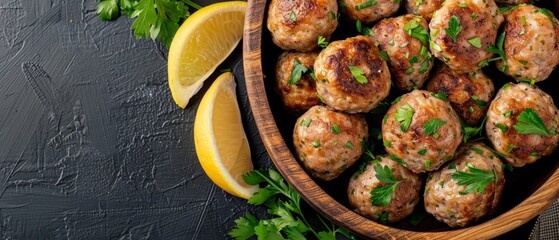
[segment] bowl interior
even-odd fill
[[[480,222],[479,224],[497,217],[502,214],[509,211],[527,199],[537,190],[555,173],[559,166],[559,150],[552,155],[541,159],[535,163],[521,168],[516,168],[511,172],[506,171],[506,182],[501,204],[497,213]],[[291,153],[295,153],[292,141],[293,128],[298,115],[288,114],[274,88],[275,65],[277,58],[282,51],[272,43],[270,32],[266,29],[267,6],[264,10],[262,29],[261,54],[262,70],[267,98],[272,114],[280,134]],[[346,191],[350,176],[355,172],[360,162],[357,162],[340,177],[329,182],[315,181],[318,186],[338,203],[350,209],[348,202]],[[389,225],[390,227],[417,232],[436,232],[452,230],[445,224],[438,221],[428,213],[426,218],[417,226],[411,225],[406,219]],[[556,105],[559,101],[559,85],[554,81],[559,78],[559,70],[555,69],[549,79],[535,84],[540,88],[552,96]],[[352,22],[340,19],[340,27],[336,30],[331,41],[341,39],[358,34]],[[482,69],[495,82],[495,89],[499,89],[503,84],[515,81],[492,66]],[[380,122],[383,116],[366,114],[370,128],[380,128]],[[557,14],[558,1],[550,1],[536,5],[548,8]],[[392,90],[391,95],[386,99],[391,100],[404,93]],[[421,200],[416,207],[415,212],[425,212]],[[381,142],[375,153],[378,154],[383,153],[384,149]],[[304,195],[305,189],[297,189]],[[323,209],[316,209],[322,212],[329,213]],[[273,161],[277,165],[282,162]],[[538,215],[539,211],[531,215]],[[263,1],[267,5],[267,1]],[[311,205],[315,206],[311,201]]]

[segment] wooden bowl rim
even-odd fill
[[[262,69],[262,54],[261,50],[262,42],[263,21],[267,0],[249,0],[245,20],[243,38],[243,57],[246,87],[249,100],[258,130],[267,151],[276,167],[286,180],[290,184],[298,191],[303,199],[318,212],[338,225],[364,237],[388,239],[448,239],[452,238],[463,239],[474,235],[479,239],[488,239],[496,237],[522,225],[539,214],[559,197],[559,188],[555,187],[559,185],[559,167],[553,173],[533,194],[513,208],[492,219],[471,227],[439,232],[419,232],[399,229],[377,223],[358,214],[339,203],[318,186],[303,169],[291,153],[278,129],[269,104],[264,83],[264,77]]]

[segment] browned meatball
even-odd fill
[[[559,63],[559,23],[552,13],[544,9],[541,9],[531,5],[522,5],[515,9],[505,12],[505,22],[504,30],[506,34],[504,45],[507,60],[505,69],[503,60],[496,63],[502,71],[518,80],[533,80],[537,82],[547,79],[551,73]]]
[[[392,16],[396,13],[400,6],[400,1],[388,0],[340,0],[340,9],[343,14],[352,20],[360,20],[361,22],[369,24],[386,17]]]
[[[321,36],[328,40],[335,29],[337,25],[336,15],[338,11],[337,1],[333,0],[272,0],[269,7],[267,22],[267,27],[271,33],[273,42],[282,49],[287,50],[294,50],[304,52],[308,52],[318,48],[318,37]]]
[[[316,90],[316,81],[310,77],[310,73],[312,72],[315,59],[319,52],[300,53],[302,52],[283,52],[279,57],[276,66],[276,87],[285,107],[292,112],[301,114],[308,110],[311,107],[320,103]],[[299,70],[302,66],[306,71]],[[300,74],[298,79],[296,73]]]
[[[390,73],[387,64],[382,58],[378,56],[379,50],[375,45],[371,38],[364,36],[358,36],[343,40],[332,42],[318,56],[315,61],[314,68],[317,81],[317,91],[319,95],[326,104],[335,109],[352,113],[361,112],[367,112],[376,107],[389,93],[391,85]]]
[[[359,115],[352,115],[332,110],[329,107],[317,105],[312,107],[297,120],[294,130],[293,136],[293,140],[296,151],[299,158],[305,168],[314,177],[321,180],[328,181],[337,177],[355,162],[363,154],[364,150],[361,143],[367,139],[368,135],[368,126],[364,118]]]
[[[427,85],[427,90],[436,93],[444,93],[451,104],[453,108],[466,124],[472,126],[476,126],[481,122],[484,117],[490,101],[492,100],[494,93],[494,83],[480,70],[468,73],[459,73],[451,69],[447,66],[443,64],[436,72]]]
[[[428,21],[430,21],[434,12],[439,9],[444,1],[445,0],[405,0],[405,6],[408,13],[417,14],[415,15],[420,15]]]
[[[515,84],[509,83],[501,88],[490,105],[487,114],[488,118],[485,127],[486,133],[495,150],[503,155],[505,160],[510,164],[516,167],[520,167],[526,164],[532,163],[544,156],[550,155],[557,147],[559,142],[559,135],[556,133],[559,119],[559,111],[553,102],[551,96],[534,86],[523,83]],[[538,124],[540,118],[543,124]],[[532,129],[532,131],[526,131],[526,128]]]
[[[387,52],[389,60],[389,67],[391,75],[396,86],[403,90],[412,90],[414,87],[421,88],[429,76],[429,72],[433,65],[434,60],[428,50],[428,23],[421,16],[407,15],[398,17],[385,19],[375,25],[373,29],[375,33],[374,39],[379,43],[379,48]]]
[[[533,0],[495,0],[496,4],[498,4],[500,6],[516,6],[516,5],[528,3],[533,2]]]
[[[455,158],[450,163],[445,165],[438,170],[430,173],[426,185],[424,195],[424,203],[426,211],[436,217],[439,221],[443,221],[451,227],[464,227],[478,221],[485,216],[493,214],[496,210],[499,204],[505,181],[503,172],[502,163],[497,156],[490,151],[482,142],[466,144],[460,147]],[[472,185],[461,184],[461,179],[466,174],[473,174],[488,180],[487,185],[483,185],[478,189],[469,189]]]
[[[385,116],[382,126],[382,131],[383,141],[387,152],[391,154],[390,158],[404,161],[407,168],[417,173],[436,170],[446,161],[451,159],[462,140],[463,135],[459,119],[449,102],[440,99],[433,96],[429,92],[421,90],[415,90],[402,96],[400,101],[391,106]]]
[[[395,222],[400,220],[412,213],[415,206],[419,201],[422,184],[420,175],[412,172],[401,165],[385,157],[381,157],[379,162],[375,161],[368,163],[363,173],[356,173],[350,180],[347,192],[348,192],[349,203],[356,212],[375,221],[388,222]],[[392,195],[389,204],[386,206],[382,203],[373,206],[372,195],[371,193],[374,189],[393,184],[385,182],[378,178],[376,169],[384,168],[388,167],[392,173],[393,178],[398,182]]]
[[[504,19],[498,8],[492,0],[447,0],[442,7],[435,12],[429,26],[431,39],[432,41],[430,45],[433,55],[448,64],[453,70],[466,72],[475,71],[481,66],[480,62],[492,57],[493,54],[487,50],[490,45],[495,45],[497,34],[497,30]]]

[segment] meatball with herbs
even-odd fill
[[[380,55],[379,49],[375,45],[372,39],[366,36],[357,36],[350,38],[330,43],[318,56],[315,61],[314,68],[317,81],[317,92],[322,101],[334,109],[351,113],[364,112],[368,112],[377,106],[389,93],[391,86],[391,82],[390,73],[386,62]]]
[[[341,12],[351,20],[358,20],[366,24],[370,24],[384,18],[394,15],[398,10],[400,6],[400,1],[388,0],[340,0],[339,3]]]
[[[402,96],[399,101],[391,106],[383,119],[382,130],[383,142],[390,159],[403,162],[407,168],[417,173],[436,170],[446,161],[450,160],[458,147],[462,141],[463,135],[459,118],[451,106],[449,102],[436,97],[436,95],[422,90],[415,90]]]
[[[427,85],[427,90],[438,94],[444,94],[456,112],[468,126],[477,126],[485,116],[486,111],[494,94],[494,83],[480,70],[468,73],[461,73],[454,71],[444,64],[436,72]]]
[[[503,164],[497,156],[489,150],[485,144],[481,142],[463,144],[457,152],[456,156],[450,163],[445,165],[440,169],[429,174],[424,192],[424,205],[427,212],[434,216],[438,220],[444,222],[451,227],[464,227],[476,222],[486,216],[493,214],[498,208],[505,182],[503,170]]]
[[[327,42],[337,26],[337,18],[338,6],[336,0],[272,0],[269,6],[267,22],[267,28],[271,33],[273,42],[282,49],[287,50],[294,50],[304,52],[313,51],[319,47],[318,43],[319,37]]]
[[[522,5],[504,12],[505,17],[504,30],[504,48],[506,59],[506,63],[502,60],[498,61],[497,65],[500,70],[518,80],[525,80],[538,82],[547,79],[555,68],[559,63],[559,21],[555,18],[551,12],[543,8],[538,8],[532,5]]]
[[[328,181],[337,177],[353,164],[361,157],[364,152],[362,144],[368,138],[368,126],[365,118],[360,115],[353,115],[336,111],[328,107],[318,105],[312,107],[297,120],[294,130],[293,137],[294,146],[298,157],[307,171],[314,177],[321,180]]]
[[[497,37],[497,31],[500,25],[503,21],[503,17],[493,0],[447,0],[442,7],[435,12],[429,25],[431,41],[430,44],[431,51],[435,57],[446,63],[451,68],[456,71],[469,72],[474,71],[486,65],[486,60],[494,56],[488,49],[490,45],[494,45]]]
[[[496,4],[498,4],[500,6],[515,6],[520,4],[524,4],[532,2],[535,2],[535,0],[495,0]]]
[[[550,155],[557,148],[559,141],[559,136],[557,132],[559,117],[559,111],[555,105],[551,96],[534,86],[524,83],[512,84],[514,83],[508,83],[499,90],[495,98],[490,105],[487,114],[487,120],[485,126],[487,136],[493,146],[493,148],[503,156],[504,160],[513,166],[520,167],[526,164],[532,163],[544,156]]]
[[[439,9],[444,1],[445,0],[405,0],[405,7],[408,13],[414,14],[417,15],[421,15],[425,20],[430,21],[434,12]]]
[[[312,72],[315,59],[319,52],[300,53],[302,52],[283,52],[279,57],[276,66],[276,75],[275,73],[276,86],[285,108],[292,112],[301,114],[308,110],[311,107],[320,103],[316,90],[316,83],[310,74]]]
[[[350,206],[358,213],[375,221],[383,223],[399,221],[412,213],[419,200],[422,183],[420,175],[412,172],[400,164],[385,157],[380,157],[379,161],[376,160],[368,163],[362,172],[357,172],[350,180],[347,192]],[[389,197],[385,198],[386,193]]]
[[[379,48],[387,53],[390,72],[395,85],[400,89],[409,91],[415,88],[421,88],[429,76],[429,72],[433,65],[434,60],[429,51],[428,41],[429,37],[428,30],[428,24],[426,20],[419,16],[409,15],[404,15],[399,17],[385,19],[381,21],[372,28],[375,33],[374,39],[379,43]]]

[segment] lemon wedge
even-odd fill
[[[247,6],[247,2],[237,1],[231,1],[217,3],[204,7],[194,13],[184,21],[176,33],[170,47],[168,57],[168,80],[172,96],[176,104],[184,109],[193,95],[197,93],[202,86],[204,82],[213,72],[230,54],[235,48],[242,38],[245,13]]]
[[[242,178],[242,174],[247,173],[253,169],[249,145],[242,123],[240,111],[237,100],[235,90],[236,84],[232,73],[226,72],[219,76],[204,95],[197,111],[194,124],[194,140],[196,152],[202,167],[211,180],[218,186],[227,192],[238,197],[249,199],[259,187],[246,184]]]

